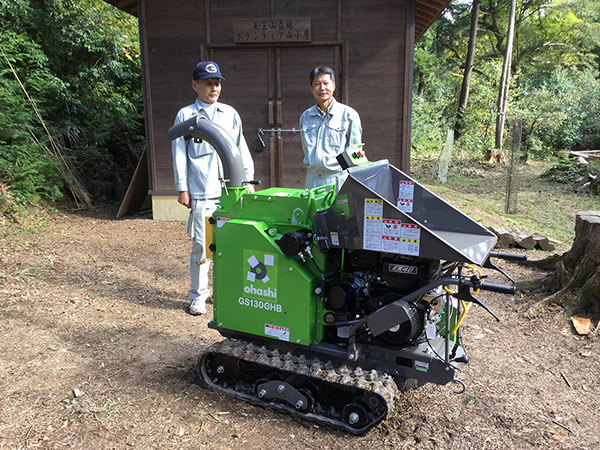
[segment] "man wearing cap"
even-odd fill
[[[217,153],[211,145],[206,142],[195,142],[191,139],[187,141],[181,137],[172,142],[172,148],[175,186],[179,193],[178,202],[191,210],[188,223],[188,234],[193,240],[190,261],[190,271],[191,281],[189,293],[191,300],[189,311],[194,315],[206,313],[205,304],[210,295],[208,285],[210,260],[205,260],[206,253],[205,244],[205,218],[214,212],[221,193],[221,164]],[[199,114],[206,114],[209,119],[226,130],[240,149],[246,180],[254,180],[254,164],[243,134],[241,118],[235,109],[217,101],[220,95],[223,77],[217,63],[205,61],[197,64],[193,71],[192,86],[197,95],[196,102],[183,108],[177,114],[174,124],[178,124]],[[248,190],[253,193],[254,189],[249,183]]]
[[[332,69],[326,66],[319,66],[310,73],[310,90],[317,103],[302,114],[299,123],[303,151],[305,156],[303,161],[307,166],[306,188],[312,188],[336,182],[336,190],[339,190],[344,181],[346,176],[335,157],[350,146],[361,144],[362,132],[360,117],[356,111],[348,106],[337,102],[333,96],[336,87],[335,80],[335,75]]]

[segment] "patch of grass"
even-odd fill
[[[58,213],[56,208],[40,205],[24,205],[17,208],[12,207],[3,209],[1,202],[2,200],[0,191],[0,226],[0,237],[4,237],[18,235],[23,231],[32,234],[36,234],[44,230],[49,224],[49,218],[53,215]]]
[[[35,265],[28,267],[23,270],[19,273],[19,275],[22,279],[26,281],[34,277],[40,276],[39,270],[39,266],[38,265]]]
[[[575,217],[577,212],[600,209],[600,197],[575,193],[571,186],[553,182],[541,176],[547,170],[548,164],[534,163],[521,166],[516,176],[517,192],[517,212],[509,214],[505,213],[507,177],[507,170],[505,166],[470,160],[453,161],[450,167],[446,184],[438,182],[434,175],[435,160],[419,160],[413,167],[413,177],[437,195],[475,220],[479,221],[485,226],[499,226],[511,230],[520,229],[541,234],[566,246],[571,246],[574,236]]]
[[[30,224],[25,225],[25,230],[26,232],[31,234],[35,234],[43,230],[47,223],[47,221],[43,220],[39,220],[41,221],[34,221]]]
[[[466,392],[465,395],[465,397],[467,404],[472,406],[476,404],[480,399],[479,395],[471,392]]]

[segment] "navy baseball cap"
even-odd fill
[[[193,80],[201,79],[218,78],[225,80],[220,71],[219,66],[215,63],[211,61],[204,61],[199,63],[198,63],[193,72]]]

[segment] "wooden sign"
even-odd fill
[[[266,19],[233,19],[234,42],[237,44],[244,44],[292,42],[311,42],[311,23],[310,18],[287,18],[283,19],[275,18],[270,18]]]

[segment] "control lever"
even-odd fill
[[[527,255],[510,253],[500,252],[490,252],[490,254],[487,260],[482,267],[492,269],[498,271],[514,284],[515,283],[514,279],[507,274],[504,270],[499,267],[489,259],[489,257],[494,257],[509,260],[523,261],[527,260]]]
[[[513,288],[512,292],[514,292],[514,286],[495,285],[490,283],[484,283],[480,280],[487,277],[486,275],[479,276],[474,274],[470,279],[471,280],[460,279],[458,285],[458,293],[452,294],[456,299],[472,302],[482,307],[498,321],[500,321],[499,317],[486,305],[480,300],[475,297],[471,294],[471,288],[476,289],[488,290],[500,292],[494,288],[501,286],[504,288]]]

